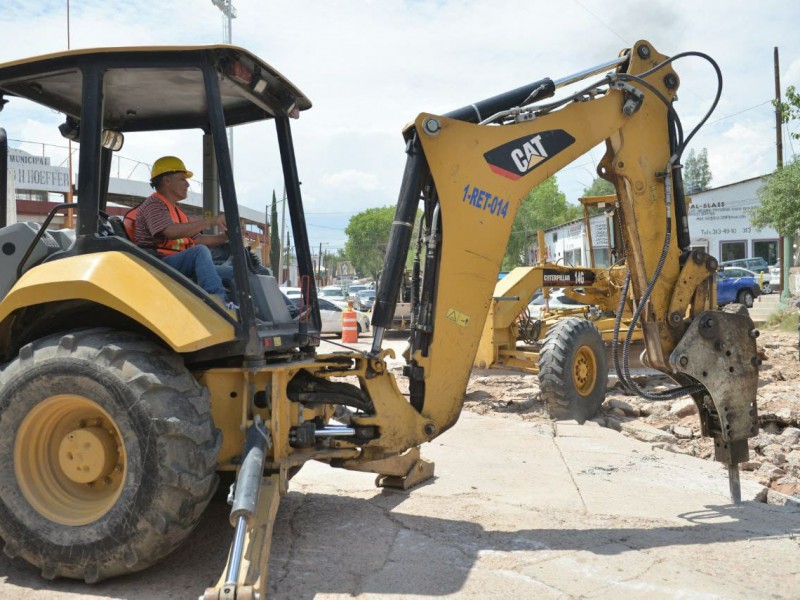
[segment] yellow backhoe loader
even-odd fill
[[[195,526],[217,485],[218,470],[237,474],[230,496],[233,539],[224,572],[203,598],[264,598],[272,525],[289,476],[308,460],[379,474],[380,483],[407,487],[433,472],[416,449],[456,424],[516,210],[529,190],[604,140],[607,148],[598,173],[616,186],[635,310],[632,321],[642,323],[648,365],[670,375],[678,385],[669,395],[691,394],[699,408],[703,434],[714,437],[716,458],[728,464],[733,498],[738,501],[738,463],[747,459],[747,438],[756,434],[757,334],[749,317],[713,311],[715,259],[690,249],[680,175],[680,157],[695,131],[685,136],[674,105],[679,84],[673,61],[696,53],[665,57],[643,40],[606,63],[560,80],[543,79],[441,115],[422,113],[404,131],[407,161],[372,319],[375,333],[369,352],[318,353],[320,322],[290,122],[312,106],[308,98],[278,71],[246,50],[230,46],[125,48],[69,51],[0,65],[0,104],[13,111],[23,98],[65,115],[62,131],[80,142],[76,204],[53,209],[77,213],[75,236],[24,222],[0,226],[0,425],[0,531],[6,553],[37,565],[45,578],[72,577],[92,582],[146,568],[172,551]],[[228,222],[239,312],[229,312],[189,279],[107,228],[103,215],[113,152],[138,131],[194,130],[205,149],[204,191],[219,190]],[[237,195],[225,129],[232,126],[262,127],[278,143],[307,314],[293,319],[272,277],[250,272],[238,228]],[[419,204],[423,215],[407,366],[410,395],[403,395],[387,365],[383,337],[392,320]],[[581,82],[577,90],[556,98],[557,89]],[[332,417],[341,406],[349,408],[346,423]],[[6,215],[5,186],[0,186],[0,215]]]

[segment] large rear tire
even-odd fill
[[[93,582],[146,568],[174,550],[193,529],[217,486],[216,461],[221,437],[212,424],[208,391],[199,385],[178,356],[137,335],[105,329],[94,329],[47,337],[24,346],[17,357],[0,371],[0,535],[5,541],[5,554],[21,557],[40,568],[44,578],[67,577]]]
[[[556,322],[547,332],[540,352],[539,371],[540,392],[551,418],[558,420],[575,420],[582,423],[595,416],[604,400],[608,376],[606,353],[600,332],[592,322],[578,318],[567,318]]]

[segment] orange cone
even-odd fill
[[[342,311],[342,343],[356,343],[358,340],[358,335],[356,315],[352,308],[348,307]]]

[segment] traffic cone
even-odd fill
[[[342,311],[342,343],[356,343],[358,340],[358,327],[355,313],[352,308],[352,305],[349,303],[347,308]]]

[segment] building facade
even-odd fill
[[[764,185],[764,177],[759,177],[693,194],[689,209],[689,223],[692,246],[705,249],[708,253],[723,261],[755,257],[763,257],[769,265],[775,265],[780,256],[780,237],[775,229],[767,228],[759,230],[752,227],[750,220],[750,215],[753,209],[759,206],[758,189]]]
[[[773,228],[755,229],[750,223],[750,212],[759,205],[758,190],[764,183],[764,177],[758,177],[693,194],[689,205],[688,219],[692,248],[701,248],[722,261],[756,257],[763,257],[769,265],[774,265],[780,258],[780,237]],[[574,265],[590,265],[590,249],[594,256],[594,267],[607,267],[611,260],[611,249],[613,245],[613,226],[609,217],[604,214],[590,218],[590,237],[583,220],[578,220],[545,230],[545,241],[547,260]]]

